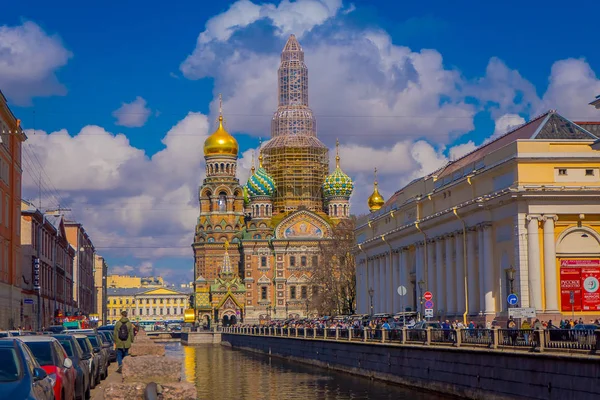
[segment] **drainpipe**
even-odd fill
[[[463,315],[463,323],[466,326],[468,311],[469,313],[468,281],[468,279],[467,272],[468,274],[467,261],[467,237],[466,224],[464,220],[458,215],[457,209],[455,206],[453,209],[453,213],[462,224],[463,228],[463,273],[464,277],[465,297],[465,312]]]
[[[370,284],[369,279],[368,262],[368,258],[367,254],[362,247],[362,244],[358,244],[358,247],[360,251],[364,254],[366,266],[365,271],[367,287],[367,292],[364,294],[368,297],[369,296],[368,291],[370,286],[368,285]],[[370,304],[368,300],[366,302],[368,313],[366,313],[370,315],[370,310],[369,308]]]
[[[423,257],[424,263],[424,275],[423,279],[425,283],[426,290],[429,290],[428,281],[428,260],[427,241],[428,239],[426,233],[420,228],[419,223],[420,222],[415,222],[415,226],[418,231],[424,236],[424,253]]]
[[[391,245],[385,239],[385,234],[381,235],[381,237],[382,241],[389,247],[389,256],[390,278],[393,274],[393,260],[392,255],[393,251]],[[388,284],[389,288],[391,288],[390,292],[389,292],[392,297],[392,308],[391,312],[393,315],[394,301],[394,289],[393,285],[394,285],[393,279],[390,279],[390,281]]]

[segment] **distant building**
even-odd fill
[[[95,300],[96,309],[95,312],[98,316],[99,319],[98,324],[99,326],[107,323],[107,265],[104,258],[96,253],[94,261],[94,272]]]
[[[117,275],[113,274],[107,276],[107,287],[112,288],[156,288],[165,286],[163,278],[159,276],[142,277],[125,275]]]
[[[21,204],[21,218],[22,284],[23,305],[21,310],[22,320],[22,325],[27,328],[36,329],[53,324],[53,319],[59,312],[68,313],[75,311],[75,303],[73,299],[73,261],[75,254],[75,250],[67,241],[63,215],[54,214],[44,214],[31,203],[23,200]],[[39,286],[39,297],[36,287]]]
[[[21,159],[22,143],[27,139],[20,126],[20,122],[12,113],[2,92],[0,91],[0,243],[0,329],[4,329],[18,327],[21,323],[21,286],[22,280],[20,246],[20,212],[22,169]]]
[[[119,320],[121,311],[127,311],[130,319],[136,321],[147,320],[154,321],[177,320],[183,320],[185,310],[189,304],[189,298],[192,293],[192,289],[182,289],[176,290],[168,288],[108,288],[107,295],[108,321],[112,323]]]
[[[424,294],[428,290],[433,296],[428,308],[434,318],[494,320],[507,318],[509,309],[507,298],[512,292],[517,295],[516,308],[533,308],[540,319],[558,321],[563,318],[582,318],[586,321],[600,317],[600,299],[597,294],[600,269],[600,152],[593,147],[599,137],[553,111],[549,111],[434,172],[413,181],[399,190],[381,207],[358,220],[356,231],[357,249],[356,260],[357,304],[359,313],[394,313],[408,309],[425,313]],[[407,289],[403,297],[396,292],[400,285]]]
[[[73,298],[77,305],[77,310],[86,316],[95,312],[95,292],[94,275],[93,271],[95,262],[94,258],[95,250],[91,239],[84,229],[82,224],[74,221],[65,221],[65,225],[68,242],[76,249],[74,262],[73,283]]]

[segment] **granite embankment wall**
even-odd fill
[[[394,345],[314,339],[256,336],[240,334],[222,333],[222,341],[229,344],[234,348],[259,352],[296,361],[347,372],[372,378],[472,399],[552,399],[569,400],[600,399],[600,357],[536,353],[512,352],[493,350],[410,345]]]

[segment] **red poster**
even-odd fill
[[[582,303],[583,311],[596,311],[600,310],[600,268],[581,268]]]
[[[564,268],[560,268],[561,303],[561,307],[562,311],[582,311],[581,269],[582,268]],[[573,292],[574,298],[574,304],[571,306],[571,292]],[[562,260],[561,263],[562,266],[562,261],[572,261],[570,260]]]
[[[577,267],[600,267],[600,259],[561,259],[561,267],[568,267],[572,268]]]

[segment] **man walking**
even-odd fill
[[[133,325],[127,317],[127,311],[122,311],[121,314],[122,318],[117,322],[114,329],[115,347],[117,351],[117,357],[118,367],[117,372],[121,373],[123,358],[128,355],[128,351],[134,339]]]

